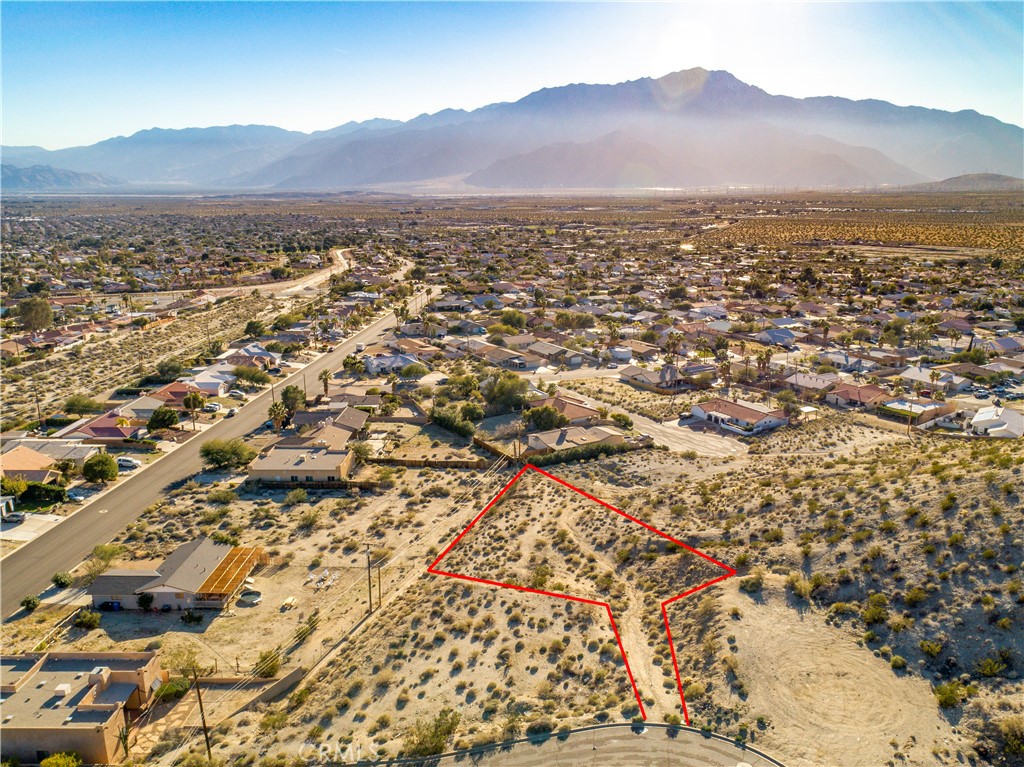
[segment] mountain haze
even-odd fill
[[[610,189],[744,185],[799,187],[865,187],[918,184],[960,175],[984,172],[1020,176],[1024,167],[1024,130],[970,110],[953,112],[826,96],[800,99],[770,94],[723,71],[689,70],[612,85],[577,84],[541,89],[513,103],[497,103],[471,111],[449,109],[403,122],[379,119],[306,134],[265,126],[233,126],[175,131],[155,129],[76,148],[48,152],[37,147],[4,148],[4,161],[20,165],[45,164],[78,172],[113,174],[134,183],[166,183],[232,190],[336,190],[390,187],[455,178],[464,190],[573,188]]]

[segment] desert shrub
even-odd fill
[[[977,670],[979,674],[985,677],[995,677],[1001,675],[1007,668],[1007,664],[1003,662],[1000,658],[995,658],[987,657],[981,659],[977,664]]]
[[[75,627],[91,630],[99,627],[101,616],[99,612],[87,610],[83,610],[78,613],[73,622]]]
[[[763,585],[764,571],[760,568],[755,568],[748,577],[741,579],[739,583],[739,588],[743,591],[749,593],[755,593],[760,591]]]
[[[906,605],[910,607],[914,607],[924,601],[927,597],[927,592],[920,587],[913,587],[904,594],[903,600]]]
[[[781,542],[784,538],[784,531],[780,528],[775,528],[767,531],[762,535],[762,539],[766,542],[776,543],[777,542]]]
[[[417,720],[406,737],[401,751],[402,755],[412,757],[426,757],[443,753],[454,734],[461,719],[461,714],[445,706],[434,718],[427,720]]]
[[[943,643],[935,640],[923,640],[918,644],[923,654],[933,658],[937,657],[941,652],[943,648]]]
[[[69,572],[58,572],[52,576],[51,580],[54,585],[59,588],[68,588],[73,584],[74,579]]]
[[[266,713],[260,722],[259,726],[261,731],[268,732],[272,732],[280,730],[286,725],[288,717],[288,712],[283,711],[271,712]]]
[[[272,649],[261,652],[258,658],[254,671],[257,676],[264,678],[270,678],[275,676],[280,669],[282,662],[280,651],[277,649]]]
[[[82,758],[75,752],[60,752],[43,759],[40,763],[40,767],[80,767],[82,764]]]
[[[258,453],[247,445],[239,438],[232,439],[210,439],[200,447],[200,453],[204,463],[214,469],[240,469],[252,461]]]
[[[183,677],[172,679],[158,688],[155,693],[155,698],[159,701],[165,701],[179,699],[183,697],[190,688],[191,684],[189,680]]]
[[[974,688],[970,686],[965,685],[955,680],[950,682],[938,685],[933,687],[933,691],[941,708],[952,708],[957,706],[974,692]]]
[[[547,718],[543,718],[531,722],[526,728],[526,734],[529,736],[534,736],[543,735],[552,732],[555,728],[554,722]]]
[[[886,608],[888,601],[884,595],[875,593],[868,597],[867,604],[861,614],[862,620],[868,625],[883,623],[888,619],[888,612]]]
[[[208,492],[207,499],[208,502],[220,505],[225,505],[237,500],[238,497],[236,493],[229,489],[215,489]]]
[[[31,612],[38,608],[41,602],[41,600],[36,595],[28,595],[21,600],[20,605],[27,612]]]
[[[308,501],[308,492],[303,488],[296,488],[289,491],[286,495],[283,501],[283,506],[293,506]]]
[[[893,655],[890,661],[891,668],[895,670],[904,670],[907,666],[907,661],[901,656],[897,655]]]

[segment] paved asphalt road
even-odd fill
[[[190,440],[135,475],[126,479],[102,496],[87,504],[53,528],[15,550],[0,561],[0,616],[9,616],[20,610],[20,602],[24,596],[38,593],[47,587],[54,572],[71,570],[85,559],[96,545],[108,542],[140,516],[144,509],[164,497],[169,486],[198,472],[202,467],[199,448],[206,439],[239,437],[252,431],[266,421],[272,393],[268,390],[243,406],[234,418],[222,419],[197,438]],[[389,313],[295,374],[275,384],[277,390],[288,384],[301,384],[303,373],[311,390],[318,388],[317,374],[326,367],[339,368],[345,356],[353,352],[357,342],[369,344],[379,339],[397,323],[394,314]],[[419,294],[409,301],[410,313],[416,313],[426,300],[425,294]]]

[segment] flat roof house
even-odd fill
[[[1024,413],[1004,407],[994,406],[988,406],[980,409],[971,420],[970,425],[971,429],[975,434],[992,437],[1016,439],[1024,436]]]
[[[346,450],[333,450],[326,447],[275,447],[253,461],[248,468],[249,479],[264,481],[301,484],[319,482],[336,482],[346,479],[351,471],[354,460],[353,452]]]
[[[36,653],[0,656],[0,757],[35,764],[57,752],[74,751],[88,764],[117,763],[123,756],[117,736],[133,715],[147,707],[154,693],[167,679],[167,672],[161,670],[156,652],[132,653]]]
[[[691,409],[692,415],[718,425],[727,430],[743,435],[757,434],[790,423],[783,409],[771,409],[760,404],[744,401],[734,401],[721,398],[715,398],[694,405]]]

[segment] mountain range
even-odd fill
[[[889,185],[919,185],[966,174],[1024,175],[1024,129],[969,110],[954,112],[827,96],[802,99],[770,94],[723,71],[689,70],[611,85],[576,84],[539,90],[515,102],[494,104],[470,111],[450,109],[404,121],[376,119],[309,134],[261,125],[146,130],[86,146],[51,151],[36,147],[2,147],[6,189],[118,187],[254,191],[329,191],[367,189],[443,189],[455,191],[587,189],[693,188],[739,186],[872,188]],[[52,185],[42,171],[13,173],[32,166],[49,166]]]

